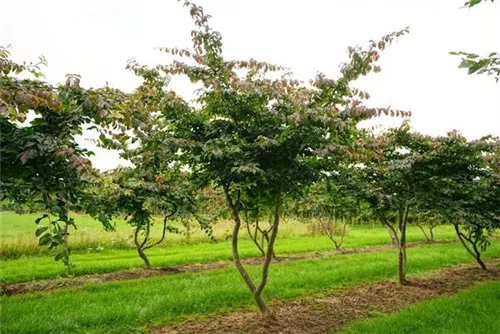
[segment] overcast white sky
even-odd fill
[[[460,9],[465,0],[205,0],[198,1],[213,18],[212,25],[222,33],[226,59],[245,59],[254,58],[291,67],[298,78],[307,80],[320,71],[333,76],[338,73],[338,64],[347,59],[346,47],[357,44],[366,45],[369,40],[410,25],[411,33],[403,37],[382,55],[382,72],[360,80],[355,86],[371,92],[369,105],[411,110],[413,114],[411,124],[415,129],[428,134],[443,134],[450,129],[458,129],[470,139],[488,134],[500,135],[500,85],[488,76],[467,76],[466,71],[457,69],[459,59],[448,54],[451,50],[459,50],[485,54],[492,51],[500,51],[500,3],[485,3],[470,9]],[[166,55],[152,49],[161,46],[189,47],[192,24],[188,11],[175,0],[58,0],[3,0],[1,4],[0,45],[11,45],[13,57],[17,60],[35,60],[42,54],[49,60],[49,67],[45,70],[48,80],[54,83],[63,81],[66,73],[82,74],[82,84],[86,86],[101,86],[108,82],[112,86],[128,90],[132,90],[139,81],[125,69],[127,59],[135,58],[144,63],[155,64],[168,61]],[[97,150],[93,162],[96,167],[104,169],[115,167],[119,162],[116,153]],[[176,88],[188,96],[191,88],[183,81],[174,82]]]

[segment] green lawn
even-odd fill
[[[253,307],[251,296],[233,267],[227,269],[99,284],[57,291],[10,297],[0,297],[1,306],[2,332],[9,333],[120,333],[145,330],[148,325],[171,323],[187,317],[198,316],[241,308]],[[372,281],[394,278],[396,273],[396,254],[394,250],[390,251],[333,256],[322,259],[273,264],[271,269],[269,285],[265,293],[267,300],[275,298],[288,299],[300,296],[308,296],[337,288]],[[417,247],[408,250],[408,273],[413,274],[464,263],[469,263],[473,260],[458,243],[450,243]],[[485,257],[500,257],[500,243],[494,240]],[[258,271],[258,267],[250,267],[251,274],[255,275]]]
[[[424,302],[417,304],[397,313],[382,317],[355,322],[343,329],[340,333],[349,334],[367,334],[371,333],[390,334],[439,334],[489,334],[500,333],[500,282],[493,281],[484,283],[455,295]]]
[[[73,253],[98,253],[103,251],[121,249],[133,249],[133,229],[123,220],[115,220],[116,231],[109,232],[103,231],[102,226],[99,222],[86,215],[78,215],[74,213],[70,215],[75,218],[78,230],[71,229],[69,240]],[[49,255],[47,248],[37,246],[38,241],[35,235],[36,225],[34,221],[41,214],[29,214],[21,215],[10,212],[0,212],[0,259],[13,259],[25,256]],[[200,243],[208,244],[212,242],[196,223],[191,223],[192,231],[189,241],[184,233],[180,234],[168,233],[166,242],[159,247],[167,247],[181,245],[190,245]],[[284,219],[280,227],[279,237],[283,239],[302,237],[311,237],[310,225],[293,219]],[[232,232],[232,221],[220,221],[213,225],[214,235],[219,242],[223,242]],[[364,225],[356,225],[348,227],[348,236],[345,243],[350,243],[349,239],[357,239],[371,236],[371,227]],[[436,231],[438,239],[454,237],[453,229],[449,227],[438,227]],[[424,240],[421,231],[413,227],[409,231],[410,237],[414,240]],[[154,224],[151,232],[154,239],[161,234],[162,227],[160,222]],[[375,236],[384,235],[387,239],[387,230],[377,225]],[[183,233],[184,227],[178,222],[171,222]],[[247,231],[243,229],[240,234],[243,239],[247,237]]]
[[[160,267],[182,264],[203,263],[224,260],[231,260],[231,249],[229,240],[216,243],[211,242],[181,243],[172,243],[169,236],[164,247],[149,249],[147,253],[153,266]],[[143,263],[134,249],[113,249],[108,247],[99,252],[74,252],[70,258],[74,266],[74,275],[110,272],[126,269],[143,267]],[[1,260],[0,280],[9,283],[22,282],[37,279],[53,278],[63,274],[65,270],[62,263],[54,261],[53,257],[48,255]],[[293,237],[286,233],[287,226],[284,235],[280,232],[276,245],[276,254],[283,255],[324,251],[333,249],[333,245],[327,237],[321,236],[310,237],[304,236]],[[386,228],[379,227],[372,229],[367,226],[349,227],[343,248],[356,248],[391,243]],[[260,255],[255,246],[247,239],[243,239],[240,244],[242,257],[246,258]],[[435,233],[438,240],[451,239],[455,238],[454,230],[447,226],[437,228]],[[425,240],[421,231],[414,227],[410,227],[408,233],[409,241]],[[242,231],[243,236],[246,231]]]
[[[73,213],[70,215],[76,219],[77,230],[70,229],[70,243],[73,251],[82,252],[98,252],[99,250],[114,249],[129,249],[134,247],[133,240],[133,230],[124,220],[118,219],[114,221],[116,231],[104,231],[101,223],[86,215],[80,215]],[[0,256],[3,258],[15,258],[28,255],[39,255],[48,253],[46,248],[37,246],[38,241],[35,236],[36,224],[33,222],[42,214],[27,214],[21,215],[11,212],[0,212],[0,238],[2,246],[0,250]],[[192,234],[188,242],[185,234],[177,234],[173,233],[168,235],[169,244],[175,244],[208,242],[209,238],[206,235],[196,224],[192,224]],[[215,236],[222,240],[229,231],[230,227],[228,222],[221,222],[215,226]],[[162,225],[160,219],[156,219],[157,224],[154,224],[151,233],[154,238],[158,238],[161,234]],[[172,224],[184,232],[184,227],[178,222],[172,222]],[[293,229],[300,230],[295,225]]]

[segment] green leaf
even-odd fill
[[[35,232],[36,237],[38,237],[46,231],[48,230],[48,227],[45,226],[41,226],[37,228],[36,233]]]
[[[66,257],[66,252],[61,252],[57,254],[54,259],[56,260],[54,261],[59,261],[65,257]]]
[[[482,0],[472,0],[467,3],[466,2],[466,6],[468,3],[469,8],[470,8],[482,2]]]
[[[50,234],[46,234],[42,236],[39,240],[39,246],[43,246],[47,245],[51,242],[52,238]]]
[[[36,219],[35,222],[37,224],[39,224],[41,220],[42,220],[48,217],[48,214],[44,214],[43,216]]]

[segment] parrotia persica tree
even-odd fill
[[[376,65],[380,51],[396,37],[404,34],[406,30],[386,36],[379,42],[371,41],[368,49],[349,48],[350,61],[342,66],[340,79],[332,80],[321,74],[307,84],[294,80],[289,71],[279,66],[254,60],[240,61],[226,60],[222,54],[222,36],[208,25],[210,16],[204,14],[202,7],[184,1],[197,27],[191,34],[193,45],[191,49],[166,48],[162,50],[180,58],[167,65],[159,65],[152,68],[131,61],[129,68],[144,79],[138,90],[139,104],[152,111],[150,123],[155,131],[156,147],[161,148],[158,157],[164,161],[177,161],[190,171],[199,186],[211,184],[223,190],[227,205],[233,217],[232,249],[234,265],[250,290],[261,312],[267,317],[272,315],[262,295],[268,280],[269,269],[279,228],[282,199],[319,179],[323,171],[331,167],[334,161],[345,154],[352,147],[358,121],[384,112],[401,115],[408,115],[402,111],[365,108],[360,101],[369,94],[350,88],[350,83],[360,76],[381,69]],[[250,276],[240,259],[238,244],[240,228],[242,224],[243,200],[265,206],[273,215],[272,225],[259,279]],[[195,105],[189,104],[167,88],[168,80],[172,75],[184,75],[200,87]]]
[[[134,229],[134,242],[138,254],[144,262],[146,268],[150,269],[151,265],[145,251],[164,242],[167,232],[178,232],[176,228],[169,224],[169,219],[179,211],[189,210],[193,206],[187,178],[177,167],[171,166],[168,170],[164,169],[161,173],[154,169],[144,169],[145,164],[135,168],[119,168],[106,173],[111,179],[108,188],[100,193],[108,202],[108,208],[115,215],[125,215],[129,217],[127,221]],[[161,235],[158,239],[154,240],[151,234],[151,229],[156,215],[162,216],[162,230]]]
[[[486,265],[481,258],[481,252],[485,250],[490,243],[489,238],[494,231],[500,227],[500,181],[498,153],[499,143],[498,138],[486,137],[468,142],[460,133],[455,131],[450,133],[445,137],[440,137],[433,140],[433,151],[427,162],[433,170],[432,178],[428,178],[428,191],[424,204],[442,216],[444,220],[453,225],[459,239],[466,250],[477,261],[481,268],[486,269]]]
[[[437,212],[430,210],[421,210],[412,217],[410,217],[409,223],[414,225],[418,227],[422,232],[426,240],[430,242],[434,241],[434,230],[436,227],[445,223],[443,219]]]
[[[95,90],[82,88],[79,84],[79,76],[69,75],[65,83],[55,86],[51,85],[44,81],[40,68],[46,64],[43,58],[36,64],[18,64],[11,60],[8,49],[0,48],[0,117],[1,135],[0,139],[1,153],[1,197],[17,203],[41,202],[46,212],[35,221],[38,225],[36,232],[40,245],[46,245],[50,248],[62,248],[55,258],[63,261],[70,271],[68,238],[70,226],[76,228],[74,219],[69,216],[69,210],[74,206],[84,206],[88,186],[97,178],[88,158],[92,153],[80,147],[74,138],[81,133],[84,126],[105,121],[111,125],[114,121],[113,115],[108,115],[107,109],[122,95],[117,91],[107,88]],[[108,229],[112,227],[105,215],[99,215],[97,211],[91,210],[88,212],[100,219]],[[34,117],[28,121],[26,116],[31,112]]]
[[[424,182],[429,176],[430,171],[422,161],[431,148],[427,137],[410,132],[409,126],[405,124],[400,127],[378,136],[368,137],[365,143],[366,152],[364,162],[345,172],[351,174],[351,178],[347,178],[353,187],[363,199],[367,201],[371,209],[385,227],[389,229],[394,242],[398,248],[398,280],[401,285],[406,285],[406,265],[407,261],[406,248],[407,244],[406,237],[407,224],[419,211],[420,199],[426,195],[426,186]]]
[[[355,195],[354,191],[343,182],[335,182],[336,177],[340,178],[342,176],[338,175],[315,183],[308,189],[307,195],[302,198],[301,205],[304,213],[310,212],[312,217],[316,218],[323,232],[332,242],[337,250],[341,249],[346,233],[346,228],[348,223],[359,217],[362,210],[362,206],[359,198]]]

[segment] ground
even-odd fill
[[[33,223],[10,213],[2,213],[2,249],[0,261],[4,293],[0,298],[1,333],[12,333],[157,333],[224,332],[279,333],[321,333],[335,331],[350,333],[381,332],[380,328],[400,328],[399,311],[422,314],[418,323],[433,322],[427,303],[444,303],[442,307],[464,303],[472,298],[466,291],[489,291],[499,285],[490,285],[500,278],[500,242],[495,238],[485,255],[490,271],[481,271],[458,242],[449,227],[437,228],[437,242],[426,244],[420,230],[410,227],[411,246],[408,251],[408,271],[410,284],[402,289],[396,285],[396,253],[384,228],[365,225],[349,226],[344,249],[336,252],[326,237],[311,234],[303,223],[293,220],[285,221],[282,235],[278,238],[277,259],[273,262],[264,298],[271,303],[275,316],[272,322],[264,322],[256,310],[250,294],[233,267],[229,243],[223,239],[228,221],[215,229],[219,242],[211,241],[199,231],[186,240],[186,236],[169,235],[164,245],[149,252],[154,269],[145,271],[134,249],[123,244],[115,245],[113,237],[99,230],[98,224],[85,217],[77,216],[91,233],[85,239],[83,233],[77,238],[72,256],[75,267],[75,276],[63,277],[64,269],[61,263],[53,261],[51,254],[33,249]],[[242,240],[242,253],[251,276],[257,276],[261,259],[255,246],[248,240]],[[484,319],[493,319],[497,308],[490,307],[495,295],[469,303],[481,308]],[[129,234],[128,226],[122,222],[115,233]],[[98,251],[85,249],[97,242],[105,249]],[[494,321],[490,326],[482,326],[484,330],[496,329]]]

